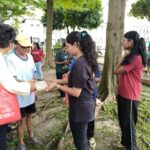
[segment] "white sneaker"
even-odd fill
[[[89,145],[92,150],[94,150],[96,146],[96,142],[94,138],[90,138],[88,142],[89,142]]]
[[[102,105],[102,103],[100,99],[96,98],[96,106],[98,106]]]

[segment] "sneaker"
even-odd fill
[[[96,142],[94,138],[90,138],[88,142],[89,142],[89,144],[90,148],[94,150],[96,146]]]
[[[25,145],[26,144],[22,144],[18,146],[17,150],[26,150]]]
[[[103,104],[100,99],[96,98],[96,106],[99,106]]]
[[[63,97],[62,96],[61,101],[65,103],[66,101],[65,97]]]
[[[37,138],[33,136],[33,137],[30,138],[30,142],[35,145],[37,145],[37,146],[42,144]]]

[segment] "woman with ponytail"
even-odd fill
[[[69,95],[69,121],[71,130],[73,137],[74,143],[77,150],[88,150],[87,137],[87,126],[89,122],[94,120],[94,116],[95,104],[92,97],[93,91],[96,87],[95,78],[94,80],[94,75],[97,71],[98,66],[97,59],[97,54],[95,48],[95,44],[90,35],[85,31],[80,32],[74,31],[67,36],[66,41],[66,49],[69,54],[76,57],[76,62],[73,66],[69,74],[68,80],[67,81],[61,80],[55,80],[55,82],[51,83],[47,89],[47,91],[49,91],[54,88],[57,87],[57,89],[61,90]],[[60,85],[63,84],[68,84],[68,87]]]
[[[146,65],[146,50],[145,41],[144,39],[139,37],[139,34],[135,31],[130,31],[124,34],[124,38],[122,44],[125,51],[124,50],[124,55],[122,59],[118,64],[114,72],[116,75],[120,75],[119,79],[118,88],[117,98],[118,108],[118,115],[119,123],[121,130],[121,144],[127,148],[127,150],[137,150],[136,135],[136,126],[138,115],[138,109],[139,101],[141,90],[141,85],[142,87],[141,80],[143,67]]]

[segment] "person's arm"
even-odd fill
[[[54,82],[58,84],[65,85],[69,84],[68,83],[68,79],[66,78],[62,79],[52,79],[47,81],[50,82]]]
[[[41,50],[41,55],[43,58],[46,57],[45,52],[44,54],[43,50]]]
[[[62,61],[60,62],[55,60],[55,64],[68,64],[68,60]]]
[[[125,66],[121,66],[117,67],[114,71],[114,74],[118,75],[126,72],[125,68],[123,67]]]
[[[141,61],[141,57],[139,56],[135,56],[129,64],[122,66],[124,65],[118,65],[115,70],[114,73],[115,74],[119,75],[120,74],[127,72],[129,72],[135,68],[141,63],[139,62],[143,63]]]
[[[123,56],[119,61],[117,65],[116,66],[115,71],[114,69],[114,74],[118,75],[123,73],[126,72],[126,71],[122,65],[121,64],[125,56]]]
[[[53,90],[54,89],[58,89],[70,95],[75,97],[79,97],[81,93],[82,89],[73,87],[72,88],[58,84],[54,82],[52,83],[50,83],[48,87],[46,89],[47,92]]]
[[[63,86],[58,84],[57,83],[56,88],[59,89],[68,94],[75,97],[79,97],[81,93],[82,89],[73,87],[72,88],[65,86]]]
[[[3,57],[4,56],[0,56],[0,66],[1,70],[0,77],[0,84],[7,90],[12,93],[20,95],[29,95],[30,91],[35,91],[36,87],[35,89],[35,84],[33,83],[25,82],[19,83],[21,82],[16,81],[12,74],[10,72]]]
[[[114,74],[118,75],[123,73],[127,71],[124,69],[124,68],[121,64],[125,57],[125,56],[129,54],[128,50],[121,58],[118,62],[114,71]]]
[[[65,64],[63,65],[68,64],[68,61],[67,60],[61,61],[59,61],[61,53],[60,55],[60,52],[58,52],[56,53],[55,62],[54,60],[55,64]]]
[[[29,95],[30,91],[35,90],[34,88],[34,84],[30,85],[32,84],[28,82],[20,82],[16,81],[14,77],[11,75],[9,71],[3,70],[3,73],[1,73],[0,78],[0,84],[7,90],[12,93],[20,95]],[[8,74],[4,74],[4,72],[6,73]]]

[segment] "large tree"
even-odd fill
[[[144,17],[147,18],[148,21],[150,21],[150,0],[138,0],[137,2],[132,4],[132,7],[130,11],[130,15],[134,15],[132,16],[137,17],[143,19]]]
[[[109,0],[109,7],[108,18],[106,36],[106,50],[105,54],[104,65],[103,74],[100,86],[99,87],[99,92],[102,97],[102,100],[105,100],[107,97],[107,100],[111,100],[115,98],[116,84],[116,78],[113,73],[115,67],[118,60],[121,55],[122,51],[121,45],[121,41],[123,36],[124,28],[124,24],[125,10],[126,0]]]
[[[81,1],[75,0],[71,0],[73,1],[67,0],[54,0],[56,1],[51,0],[47,0],[46,16],[46,20],[47,26],[46,25],[47,30],[46,45],[46,54],[47,54],[46,58],[46,62],[44,68],[48,69],[53,66],[52,47],[52,31],[53,21],[54,20],[58,19],[56,20],[60,21],[59,18],[54,18],[53,20],[53,15],[54,10],[60,8],[64,8],[66,10],[70,10],[68,11],[75,10],[73,11],[79,10],[86,11],[84,10],[89,10],[89,8],[95,12],[94,9],[99,8],[99,4],[101,7],[101,0],[95,0],[91,1],[87,0],[79,0]],[[71,17],[69,22],[74,22],[74,20],[78,20],[80,18],[75,18]],[[75,26],[79,26],[79,23],[76,22],[72,25]],[[93,22],[96,20],[99,20],[96,22],[99,22],[100,18],[94,18],[93,16],[94,21]],[[67,17],[69,16],[69,12],[66,16]],[[89,29],[90,27],[91,29],[91,25],[89,25]],[[83,27],[87,27],[88,25],[87,25]],[[90,17],[90,13],[88,16]],[[89,20],[87,19],[86,19],[87,21]],[[70,26],[70,25],[71,24],[67,25]],[[50,33],[51,35],[49,35]],[[97,3],[98,2],[100,3]]]
[[[76,28],[80,29],[81,28],[85,28],[90,29],[97,28],[102,22],[102,9],[101,0],[95,0],[91,2],[92,1],[83,0],[85,1],[80,1],[80,5],[79,2],[75,5],[73,5],[73,2],[68,4],[68,1],[66,7],[63,6],[64,3],[60,4],[62,5],[59,4],[59,8],[57,3],[55,4],[53,14],[54,14],[53,29],[54,30],[59,30],[67,28],[68,34],[69,32],[69,27],[73,30],[77,29]],[[44,15],[42,19],[42,20],[45,26],[46,24],[46,15]],[[67,6],[70,4],[70,7]]]
[[[52,53],[52,33],[53,17],[53,2],[54,4],[53,0],[47,0],[47,21],[46,36],[46,59],[44,69],[46,69],[46,70],[53,66]]]

